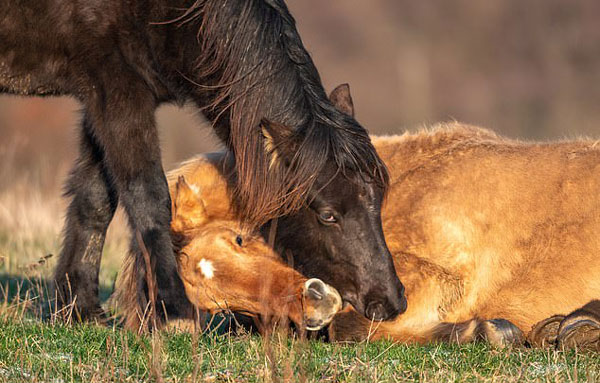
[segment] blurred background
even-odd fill
[[[328,91],[343,81],[351,84],[358,120],[372,133],[399,133],[420,128],[439,121],[456,120],[486,127],[511,137],[542,140],[583,136],[600,137],[600,0],[431,0],[427,1],[391,0],[288,0],[288,4],[297,21],[300,33],[318,68]],[[7,246],[23,255],[25,259],[35,258],[41,252],[56,252],[65,202],[60,196],[60,188],[75,156],[79,105],[69,98],[51,98],[41,99],[0,96],[0,257]],[[158,114],[165,168],[170,169],[179,161],[195,153],[216,149],[218,145],[210,130],[192,109],[162,106]],[[42,250],[29,245],[43,233],[53,240],[42,242]],[[117,245],[119,253],[125,245]]]

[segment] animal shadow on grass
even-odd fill
[[[73,317],[78,315],[73,305],[68,306],[58,311],[56,308],[56,298],[52,281],[48,278],[43,276],[41,272],[32,269],[22,273],[0,272],[0,319],[21,320],[28,318],[52,322],[59,317],[69,323]],[[102,302],[106,301],[110,296],[114,289],[100,284],[99,291],[99,295]]]
[[[72,304],[57,311],[55,303],[56,299],[52,280],[43,276],[41,272],[33,269],[23,273],[0,272],[0,320],[22,321],[28,319],[39,320],[52,323],[57,319],[64,323],[70,323],[78,315]],[[222,313],[213,315],[203,314],[200,318],[202,332],[220,335],[230,334],[237,335],[262,333],[260,320],[243,314],[233,313]],[[100,285],[99,296],[102,303],[107,303],[115,287]],[[120,318],[112,317],[106,320],[105,324],[112,326],[121,327]],[[194,331],[194,324],[190,322],[174,328],[186,331]]]

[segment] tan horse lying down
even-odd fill
[[[416,134],[372,138],[377,150],[389,168],[392,179],[391,187],[383,212],[384,230],[398,275],[406,288],[409,309],[394,321],[372,323],[347,308],[336,316],[330,328],[330,335],[336,339],[390,338],[404,342],[452,341],[465,342],[483,338],[497,344],[521,342],[523,331],[532,345],[600,346],[600,302],[592,300],[600,297],[600,152],[595,142],[526,143],[502,138],[489,131],[459,124],[449,124]],[[228,169],[223,153],[194,158],[170,174],[172,178],[183,174],[204,202],[187,206],[189,217],[202,216],[215,202],[218,214],[230,214],[230,201],[225,187],[213,189],[212,184],[224,185],[223,171]],[[238,263],[215,264],[215,274],[228,273],[227,285],[238,284],[237,272],[254,266],[261,277],[289,280],[281,271],[287,267],[273,259],[268,267],[247,264],[241,256]],[[188,253],[195,261],[182,264],[182,274],[190,298],[197,304],[207,295],[196,266],[202,247],[212,244],[202,244]],[[249,286],[242,283],[236,293],[240,294]],[[197,240],[199,233],[190,232],[190,238]],[[566,318],[558,314],[567,314],[587,304]]]
[[[318,279],[308,279],[282,262],[279,257],[258,234],[245,227],[232,215],[226,181],[214,168],[204,168],[202,174],[189,174],[193,183],[189,186],[183,175],[187,171],[185,166],[177,172],[168,176],[170,192],[172,197],[172,214],[171,231],[178,265],[188,298],[198,309],[212,313],[227,311],[244,312],[251,315],[259,314],[272,320],[289,319],[302,329],[317,330],[328,324],[341,307],[343,301],[336,290]],[[135,312],[135,315],[124,315],[126,328],[140,331],[149,319],[147,313],[138,313],[134,291],[138,279],[135,275],[133,262],[136,258],[129,256],[118,281],[115,302],[123,313]]]
[[[563,346],[594,344],[600,346],[600,302],[594,300],[600,297],[600,151],[597,142],[585,141],[549,143],[526,143],[500,137],[489,131],[459,124],[448,124],[419,134],[374,138],[374,145],[390,169],[392,184],[383,213],[384,232],[400,278],[406,287],[408,306],[407,312],[393,322],[381,323],[371,337],[391,337],[400,341],[428,341],[434,338],[467,341],[483,336],[493,342],[518,341],[518,332],[506,322],[493,319],[505,319],[528,335],[531,344],[542,345],[558,340]],[[350,313],[339,317],[332,327],[339,337],[364,337],[368,323]],[[541,324],[531,331],[535,324],[555,314],[567,314],[586,304],[586,308],[561,322],[561,315]]]

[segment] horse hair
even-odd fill
[[[101,2],[78,0],[49,0],[27,1],[0,0],[0,6],[7,15],[0,18],[0,92],[21,95],[71,95],[80,100],[84,109],[79,159],[68,182],[69,207],[67,213],[63,248],[54,274],[60,307],[76,301],[82,318],[104,316],[97,294],[99,269],[106,231],[118,203],[126,209],[132,231],[139,231],[155,268],[158,297],[171,317],[186,314],[191,309],[178,275],[169,232],[171,202],[162,164],[155,115],[156,108],[164,102],[193,102],[213,124],[214,131],[230,152],[234,165],[230,172],[236,211],[248,226],[258,226],[283,215],[299,223],[319,223],[305,217],[307,200],[349,180],[359,185],[331,198],[333,202],[358,201],[355,206],[374,228],[373,232],[356,240],[364,249],[355,252],[345,241],[327,242],[322,238],[338,234],[318,226],[305,234],[318,243],[318,253],[301,245],[315,273],[326,273],[334,253],[360,263],[371,252],[385,255],[355,271],[371,283],[386,286],[386,302],[400,303],[398,282],[380,227],[380,190],[386,191],[389,177],[367,134],[354,118],[337,110],[327,98],[316,69],[299,36],[295,22],[282,0],[108,0]],[[138,309],[144,311],[149,301],[142,252],[137,241],[132,241],[133,266],[141,271],[137,275]],[[370,209],[358,199],[360,188],[378,188],[369,199],[376,209]],[[367,281],[360,286],[359,299],[366,299]],[[387,281],[382,283],[380,270],[385,270]],[[347,260],[346,269],[356,266]]]
[[[291,213],[299,208],[314,185],[316,176],[331,158],[342,173],[356,172],[363,178],[377,183],[385,189],[388,183],[388,174],[385,166],[376,153],[365,130],[353,118],[338,111],[327,98],[318,73],[295,28],[295,21],[281,0],[224,0],[198,0],[173,22],[183,24],[202,19],[197,35],[203,55],[196,62],[197,78],[211,79],[215,86],[196,84],[211,94],[211,103],[204,108],[208,115],[216,116],[213,122],[216,126],[221,123],[229,124],[228,146],[235,157],[237,184],[234,194],[240,214],[252,222],[261,224],[274,217]],[[275,154],[265,149],[265,138],[261,133],[260,120],[265,116],[294,130],[288,139],[300,143],[287,164],[280,160],[272,167],[270,157]],[[282,100],[282,103],[267,103],[267,99]],[[278,148],[290,147],[290,143],[281,142]]]

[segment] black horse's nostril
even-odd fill
[[[389,310],[388,311],[389,315],[388,316],[385,320],[391,320],[395,319],[398,315],[402,314],[406,311],[407,307],[407,301],[406,296],[402,295],[397,303],[393,305],[391,305]]]
[[[395,318],[399,315],[405,312],[407,308],[407,299],[406,299],[404,286],[401,283],[398,290],[398,296],[397,294],[394,300],[387,301],[389,310],[389,315],[386,320],[391,320]]]
[[[384,305],[380,302],[375,301],[368,304],[365,310],[366,317],[372,320],[378,321],[382,321],[387,319],[389,315]]]
[[[401,314],[405,312],[407,308],[407,300],[405,296],[402,296],[401,300],[400,305],[396,314],[397,315]]]

